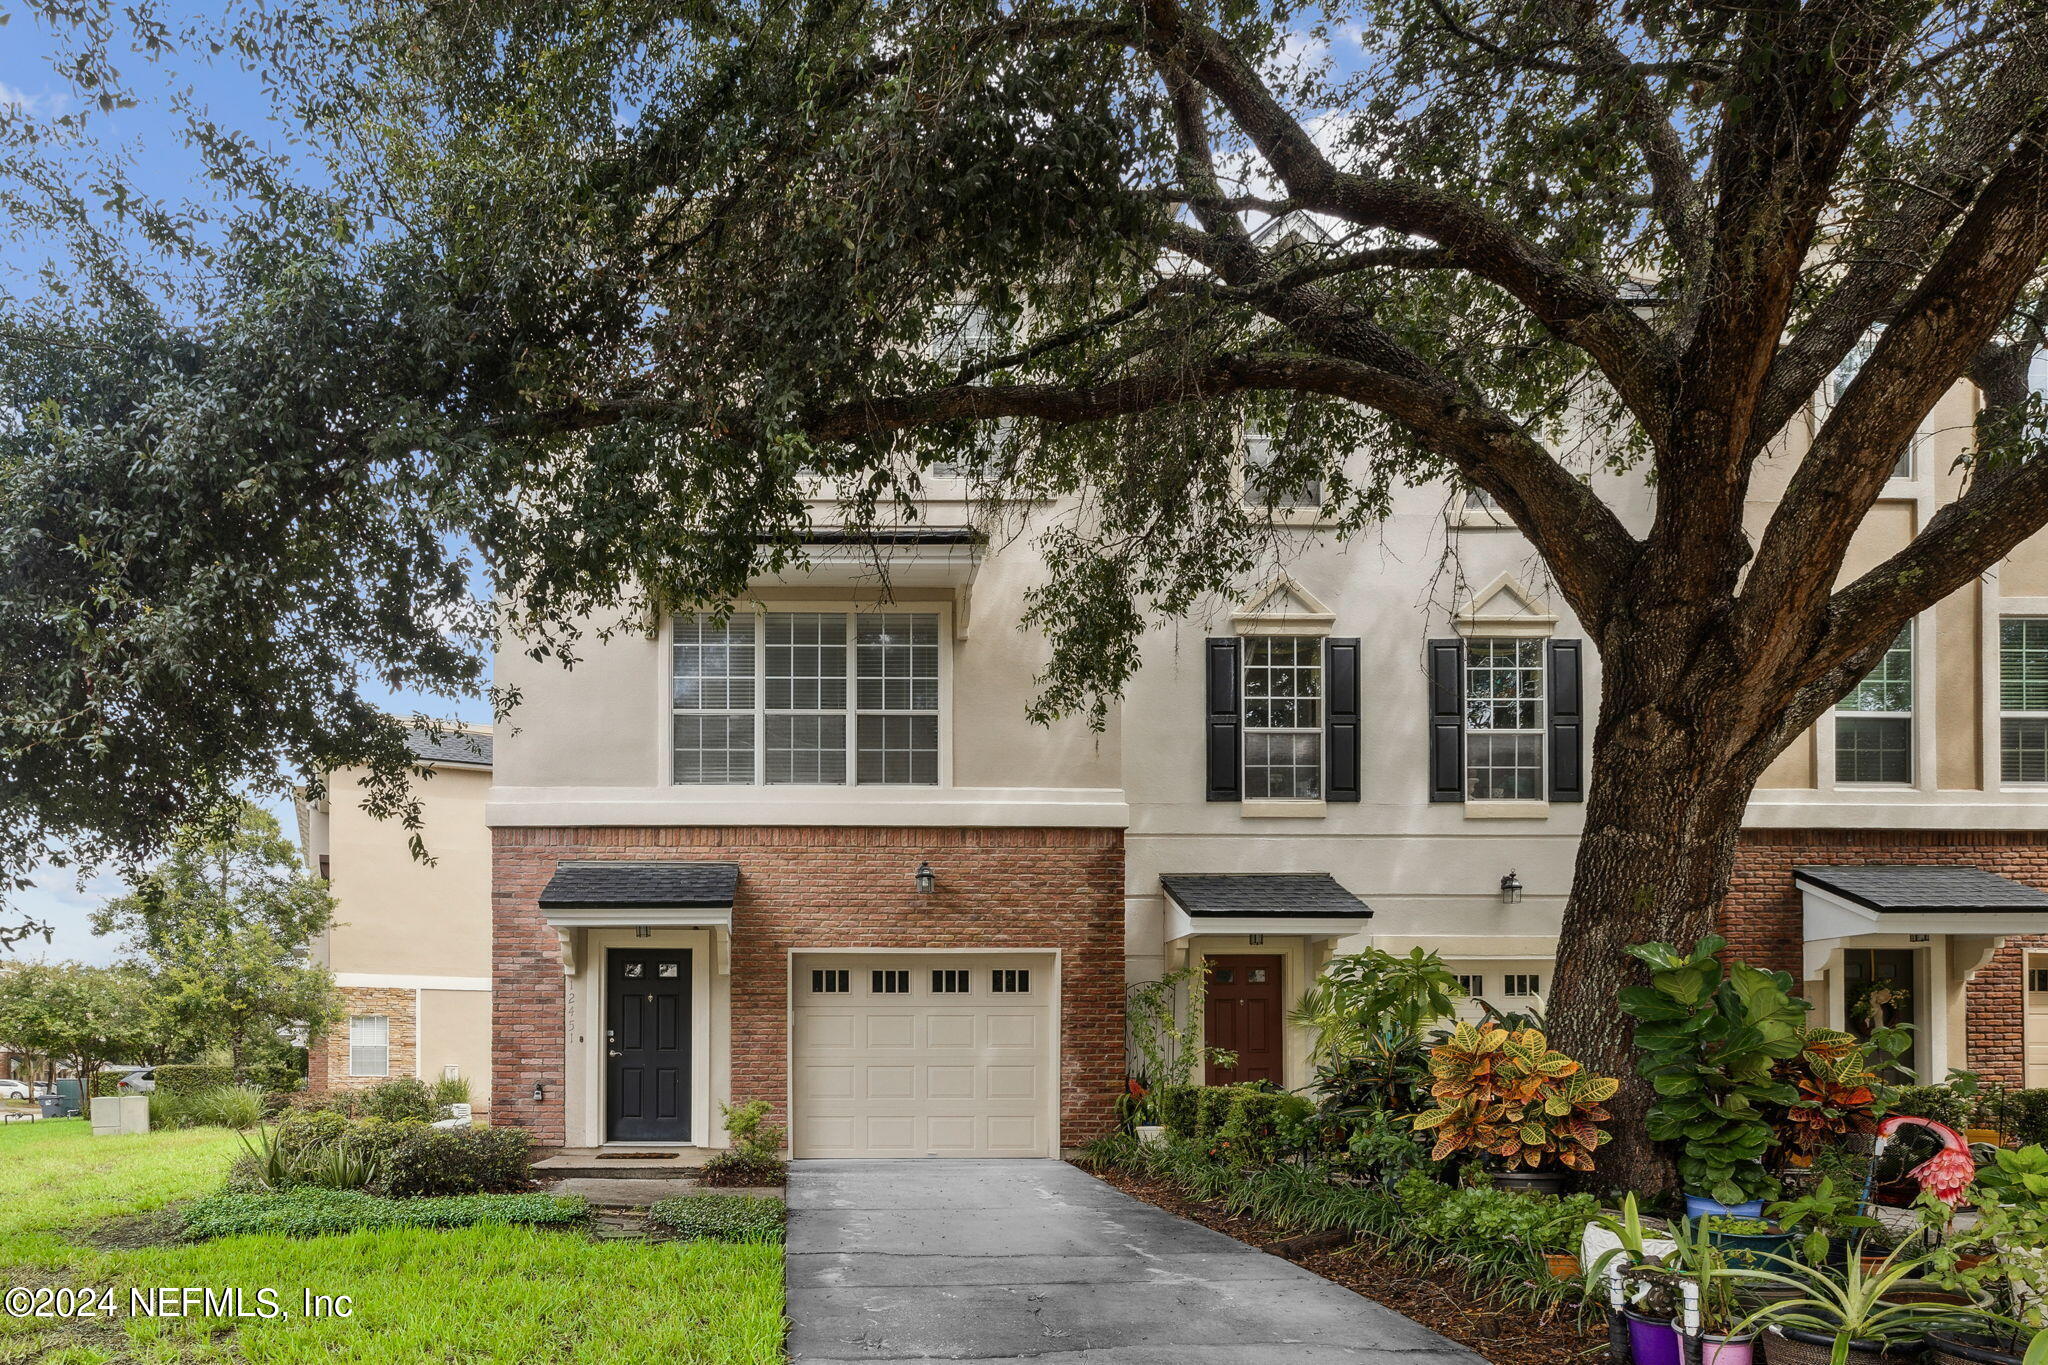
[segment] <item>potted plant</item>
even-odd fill
[[[1729,1263],[1738,1266],[1754,1266],[1772,1258],[1782,1257],[1791,1244],[1796,1234],[1765,1218],[1752,1218],[1729,1214],[1711,1214],[1697,1221],[1697,1234],[1709,1244],[1719,1249]]]
[[[1435,1107],[1410,1119],[1417,1130],[1435,1133],[1434,1161],[1467,1149],[1481,1153],[1500,1163],[1493,1177],[1496,1186],[1546,1193],[1561,1192],[1568,1171],[1592,1171],[1594,1151],[1610,1137],[1599,1125],[1610,1116],[1602,1106],[1620,1088],[1617,1079],[1585,1075],[1579,1063],[1550,1048],[1543,1033],[1535,1029],[1510,1030],[1461,1022],[1446,1042],[1430,1050],[1430,1067]]]
[[[1677,1230],[1670,1261],[1695,1288],[1689,1308],[1697,1317],[1689,1323],[1682,1279],[1676,1326],[1680,1335],[1695,1335],[1700,1342],[1699,1365],[1752,1365],[1758,1329],[1745,1325],[1746,1310],[1737,1292],[1737,1281],[1730,1274],[1732,1255],[1706,1227],[1687,1224]]]
[[[1678,1163],[1691,1218],[1723,1213],[1752,1218],[1761,1215],[1764,1196],[1777,1193],[1777,1182],[1764,1167],[1764,1157],[1779,1141],[1771,1117],[1797,1102],[1799,1090],[1777,1074],[1779,1065],[1798,1055],[1807,1044],[1804,1017],[1811,1004],[1793,995],[1790,975],[1717,960],[1725,940],[1709,935],[1686,953],[1662,943],[1639,944],[1627,950],[1650,970],[1651,985],[1625,988],[1618,999],[1635,1020],[1640,1072],[1657,1095],[1647,1114],[1648,1136],[1680,1147]]]
[[[1119,1111],[1141,1142],[1158,1142],[1164,1133],[1160,1097],[1167,1089],[1192,1085],[1198,1066],[1207,1058],[1222,1060],[1225,1054],[1203,1045],[1202,991],[1187,988],[1186,1022],[1179,1021],[1180,999],[1189,982],[1199,982],[1207,968],[1191,964],[1152,981],[1133,984],[1127,992],[1126,1020],[1131,1040],[1139,1056],[1139,1066],[1127,1080],[1125,1096],[1119,1098]]]
[[[1850,1235],[1880,1228],[1879,1220],[1859,1213],[1863,1203],[1857,1194],[1837,1188],[1832,1175],[1822,1174],[1799,1195],[1769,1205],[1766,1212],[1781,1232],[1800,1238],[1799,1251],[1810,1264],[1820,1264],[1847,1254]]]
[[[1724,1273],[1737,1281],[1787,1291],[1760,1304],[1737,1324],[1741,1331],[1763,1326],[1770,1336],[1765,1351],[1773,1365],[1877,1365],[1917,1352],[1929,1332],[1947,1326],[1973,1327],[1992,1316],[1970,1305],[1926,1300],[1912,1290],[1915,1275],[1929,1266],[1926,1256],[1903,1259],[1896,1251],[1871,1272],[1854,1256],[1840,1270],[1775,1257],[1776,1269],[1731,1267]]]
[[[1992,1165],[1980,1169],[1970,1189],[1978,1213],[1974,1225],[1951,1236],[1932,1256],[1934,1282],[1999,1310],[1999,1320],[1942,1327],[1928,1333],[1929,1348],[1939,1365],[2019,1365],[2033,1341],[2048,1340],[2042,1329],[2048,1306],[2048,1150],[2036,1145],[2016,1150],[1999,1150]]]

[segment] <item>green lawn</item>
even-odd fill
[[[222,1129],[94,1139],[83,1120],[0,1126],[0,1290],[11,1284],[114,1287],[121,1314],[112,1321],[0,1318],[0,1362],[95,1365],[101,1362],[438,1362],[688,1362],[692,1365],[768,1365],[782,1360],[782,1248],[759,1244],[595,1242],[578,1233],[498,1226],[444,1231],[403,1229],[304,1239],[252,1235],[194,1244],[119,1246],[157,1235],[141,1215],[217,1189],[238,1141]],[[273,1289],[290,1318],[130,1318],[129,1288],[241,1288],[253,1309],[258,1289]],[[307,1292],[352,1298],[351,1317],[308,1318],[299,1314]]]

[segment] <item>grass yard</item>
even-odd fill
[[[777,1245],[700,1242],[595,1242],[580,1233],[494,1225],[449,1230],[397,1229],[298,1239],[267,1235],[164,1245],[169,1218],[149,1214],[217,1189],[239,1144],[231,1132],[204,1129],[95,1140],[83,1120],[0,1126],[0,1285],[113,1286],[121,1312],[114,1320],[0,1318],[0,1362],[100,1365],[104,1362],[393,1362],[688,1362],[692,1365],[771,1365],[782,1360],[782,1253]],[[272,1288],[290,1318],[139,1319],[128,1316],[129,1287],[241,1287],[253,1312],[257,1289]],[[352,1298],[351,1317],[306,1318],[300,1314],[306,1292]]]

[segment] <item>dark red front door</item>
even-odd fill
[[[1282,1036],[1281,959],[1277,956],[1209,957],[1205,1014],[1205,1041],[1209,1047],[1237,1053],[1237,1066],[1228,1070],[1211,1063],[1207,1066],[1206,1083],[1216,1085],[1261,1080],[1282,1084]]]

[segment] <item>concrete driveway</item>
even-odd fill
[[[1062,1161],[796,1161],[789,1176],[788,1299],[791,1359],[796,1362],[961,1360],[1059,1365],[1325,1365],[1400,1361],[1420,1365],[1478,1365],[1479,1356],[1410,1320],[1285,1260],[1131,1198]]]

